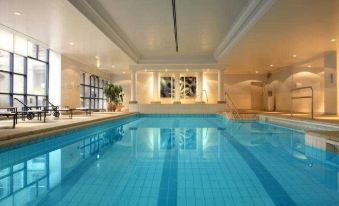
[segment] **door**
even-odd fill
[[[266,85],[262,82],[251,82],[251,109],[254,110],[264,110],[264,85]]]

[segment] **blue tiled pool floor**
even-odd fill
[[[291,130],[255,122],[228,122],[217,116],[187,117],[139,117],[121,126],[112,126],[105,130],[100,130],[88,137],[72,137],[78,140],[55,150],[54,138],[47,140],[45,147],[53,145],[53,149],[38,156],[28,157],[25,153],[12,158],[2,159],[0,180],[3,186],[7,177],[12,180],[8,190],[2,190],[5,195],[0,197],[0,205],[23,205],[28,203],[34,205],[162,205],[209,205],[259,205],[339,205],[339,173],[338,164],[335,160],[336,154],[331,154],[331,162],[318,157],[326,157],[326,151],[306,146],[304,134]],[[28,145],[16,149],[16,153],[25,150],[35,145]],[[0,158],[5,156],[11,150],[0,153]]]

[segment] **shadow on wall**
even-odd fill
[[[293,100],[293,104],[291,101],[291,89],[298,87],[312,86],[314,91],[314,112],[321,114],[324,112],[324,73],[323,68],[312,68],[296,67],[294,68],[290,68],[278,71],[272,74],[271,80],[269,81],[273,94],[276,98],[276,106],[278,111],[290,111],[291,106],[294,112],[303,112],[307,113],[311,111],[311,99],[301,99]],[[301,90],[293,93],[296,96],[309,96],[311,91],[307,90]]]

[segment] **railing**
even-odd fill
[[[314,100],[313,102],[314,98],[313,90],[312,86],[308,86],[304,87],[301,87],[293,89],[291,89],[291,93],[292,93],[291,97],[290,112],[291,116],[293,116],[293,100],[298,99],[311,99],[311,118],[314,119],[314,108],[313,110]],[[311,96],[293,96],[293,92],[298,90],[302,90],[304,89],[310,89],[311,91]]]
[[[202,90],[201,94],[197,95],[196,97],[198,100],[201,95],[201,101],[204,102],[203,99],[204,95],[206,99],[206,103],[208,103],[208,98],[207,91],[206,90]],[[199,102],[200,104],[200,101]]]
[[[226,100],[225,102],[228,109],[231,114],[233,119],[240,119],[240,115],[236,106],[227,92],[225,92],[225,100]]]

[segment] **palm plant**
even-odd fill
[[[119,85],[109,84],[105,86],[104,91],[103,91],[107,98],[108,105],[109,104],[113,104],[113,111],[114,109],[114,112],[117,107],[122,105],[124,95],[123,90],[121,85]]]

